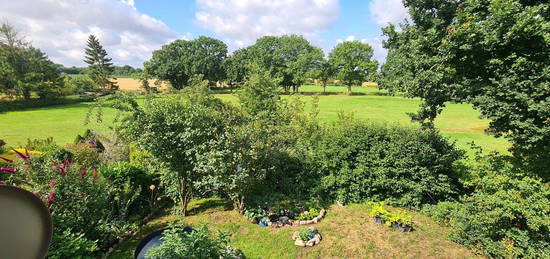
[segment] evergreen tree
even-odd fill
[[[118,89],[118,85],[114,82],[109,79],[109,76],[113,73],[114,69],[113,63],[111,58],[109,58],[107,53],[99,41],[94,35],[90,35],[87,42],[87,47],[85,50],[85,57],[84,62],[88,64],[88,73],[89,77],[93,80],[98,87],[105,91],[112,91]]]

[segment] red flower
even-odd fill
[[[0,184],[5,184],[5,182],[1,180],[0,179]]]
[[[83,167],[80,172],[82,178],[84,178],[86,176],[87,172],[86,173],[87,169],[86,167]]]
[[[11,168],[0,168],[0,172],[11,173],[15,173],[16,171],[15,169]]]
[[[85,199],[86,199],[90,196],[88,194],[84,194],[83,197]]]
[[[53,182],[49,182],[51,183],[49,184],[51,188],[55,188],[56,184],[56,182],[55,181],[51,181]]]

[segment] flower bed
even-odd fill
[[[269,207],[264,209],[259,207],[255,208],[247,209],[244,214],[252,223],[262,226],[266,226],[281,227],[289,225],[305,225],[318,223],[326,215],[326,211],[324,208],[320,209],[313,206],[308,207],[304,206],[286,206],[286,208],[277,208]]]

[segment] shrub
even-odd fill
[[[312,208],[308,210],[307,213],[303,213],[297,216],[296,219],[297,220],[310,220],[316,217],[320,214],[320,210],[316,208]]]
[[[98,87],[97,86],[92,80],[87,77],[83,77],[80,76],[76,77],[70,77],[68,82],[72,87],[77,94],[83,94],[87,92],[94,92],[98,91]]]
[[[384,200],[393,205],[409,207],[418,207],[423,204],[435,203],[458,195],[459,189],[458,174],[452,165],[463,156],[463,152],[459,151],[435,130],[424,130],[413,128],[383,126],[374,124],[348,122],[344,121],[338,124],[327,127],[319,143],[312,150],[313,154],[310,161],[311,170],[320,174],[319,192],[322,197],[329,200],[337,200],[344,203],[359,203],[368,200]]]
[[[41,198],[51,211],[54,228],[54,238],[50,253],[61,257],[73,255],[77,257],[95,256],[95,252],[108,246],[115,240],[133,227],[124,221],[119,220],[110,208],[116,190],[114,186],[110,186],[106,180],[93,169],[67,160],[61,161],[44,160],[40,157],[29,157],[25,154],[19,154],[23,158],[14,164],[15,172],[10,174],[6,180],[7,184],[15,185],[29,190]]]
[[[542,182],[535,173],[527,173],[514,165],[515,160],[507,156],[492,153],[485,155],[479,150],[469,165],[468,170],[469,174],[462,180],[471,192],[460,198],[459,202],[442,202],[436,205],[425,207],[423,211],[439,222],[450,225],[451,229],[450,238],[455,241],[472,249],[477,252],[493,258],[550,258],[550,199],[550,186],[546,183]]]
[[[219,232],[217,238],[213,238],[211,229],[204,225],[196,227],[192,232],[186,232],[183,227],[176,226],[163,232],[162,238],[163,242],[161,245],[151,248],[146,254],[146,258],[151,259],[184,258],[232,258],[225,255],[225,247],[228,242],[228,238],[227,234]]]
[[[149,174],[141,167],[128,162],[119,162],[117,163],[105,165],[99,168],[100,174],[109,180],[109,182],[117,188],[114,194],[115,196],[114,201],[111,205],[113,213],[117,213],[122,220],[126,220],[129,216],[133,215],[146,216],[151,210],[151,192],[155,190],[150,190],[150,186],[154,184],[153,180],[153,176]]]
[[[79,164],[84,165],[91,167],[99,165],[101,161],[100,151],[92,145],[88,143],[81,143],[77,144],[69,144],[64,147],[73,154],[73,160]]]
[[[524,257],[529,258],[550,258],[550,188],[539,180],[528,177],[518,178],[502,175],[484,178],[484,187],[475,191],[472,195],[466,196],[461,199],[462,204],[455,211],[450,213],[450,223],[452,227],[451,239],[489,257],[508,258]],[[448,206],[444,204],[437,207]]]

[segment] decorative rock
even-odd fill
[[[300,238],[296,239],[294,244],[298,246],[305,247],[306,245],[306,243],[300,239],[298,239]]]
[[[299,232],[297,231],[295,231],[292,236],[292,240],[295,240],[299,238]]]

